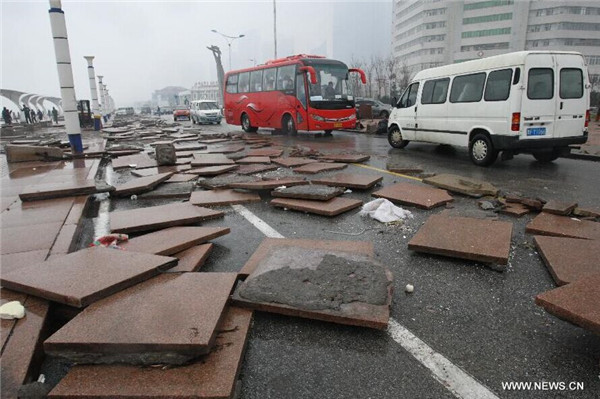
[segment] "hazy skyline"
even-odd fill
[[[210,30],[214,29],[229,35],[247,35],[232,44],[232,69],[251,66],[254,60],[259,64],[273,58],[273,1],[244,1],[230,2],[189,1],[185,2],[165,1],[63,1],[62,7],[65,12],[77,97],[88,100],[90,96],[86,62],[83,56],[93,55],[96,74],[102,75],[118,107],[130,105],[134,102],[149,100],[153,91],[168,86],[181,86],[189,88],[197,81],[216,80],[215,61],[206,46],[215,44],[221,48],[224,68],[228,71],[228,48],[225,40]],[[363,2],[345,1],[281,1],[277,1],[278,56],[319,51],[322,55],[338,57],[349,63],[351,56],[362,58],[389,54],[392,1]],[[60,96],[48,11],[48,1],[2,1],[0,7],[2,26],[2,88],[53,96]],[[4,97],[1,104],[15,107]]]

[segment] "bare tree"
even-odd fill
[[[363,90],[362,83],[358,74],[351,74],[349,79],[350,87],[351,91],[352,89],[352,94],[356,97],[361,97]],[[363,69],[364,63],[363,61],[354,57],[353,55],[350,62],[352,68],[356,68]]]
[[[367,81],[366,89],[366,93],[368,97],[372,97],[373,82],[374,76],[374,67],[373,58],[372,56],[370,61],[365,61],[365,66],[364,71],[366,75]]]
[[[399,92],[403,92],[410,82],[411,77],[411,73],[410,68],[405,64],[407,63],[403,62],[400,68],[398,78],[398,86]]]
[[[397,95],[396,91],[397,87],[396,80],[397,76],[396,72],[397,66],[397,60],[391,55],[386,58],[385,63],[386,70],[387,76],[389,83],[389,97],[391,98]]]
[[[219,86],[220,100],[222,106],[224,106],[224,97],[223,93],[224,83],[224,71],[221,60],[221,49],[217,46],[213,45],[207,48],[212,52],[215,59]]]
[[[377,83],[377,99],[381,98],[382,88],[385,88],[386,78],[386,67],[384,59],[382,57],[378,56],[375,57],[371,56],[371,62],[373,65],[375,75],[375,79]]]

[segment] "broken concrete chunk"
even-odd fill
[[[25,315],[25,309],[23,305],[18,301],[11,301],[6,303],[5,303],[0,306],[0,318],[8,320],[15,319],[22,319]]]
[[[524,205],[531,209],[535,210],[540,211],[544,205],[545,201],[538,199],[528,198],[513,194],[507,194],[505,197],[506,202],[511,203],[519,203]]]
[[[331,187],[324,185],[313,184],[309,185],[302,185],[273,190],[270,194],[274,197],[293,198],[325,201],[331,199],[344,193],[345,189],[344,187]]]
[[[542,211],[559,215],[569,215],[577,206],[577,202],[565,202],[554,200],[550,200],[543,206]]]
[[[218,189],[231,188],[234,184],[239,183],[251,183],[261,181],[260,177],[254,176],[250,176],[240,175],[232,173],[208,179],[199,180],[197,183],[198,186],[209,189]]]
[[[491,196],[496,196],[499,190],[489,183],[466,177],[450,174],[441,174],[423,179],[423,182],[446,190],[474,197],[479,197],[488,195]]]
[[[506,206],[499,210],[499,214],[500,213],[517,217],[520,217],[530,212],[530,209],[524,205],[519,203],[508,203]]]
[[[174,145],[171,143],[163,143],[156,145],[155,149],[156,155],[156,161],[159,166],[166,166],[175,165],[177,161],[177,157]]]
[[[5,146],[6,159],[7,158],[7,163],[33,161],[40,161],[59,160],[64,158],[63,150],[57,147],[40,146],[12,145],[9,144]]]

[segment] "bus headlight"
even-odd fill
[[[311,114],[312,119],[317,120],[315,121],[320,121],[324,122],[325,120],[326,119],[320,116],[315,114]]]

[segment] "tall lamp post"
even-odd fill
[[[227,41],[229,53],[229,70],[233,69],[232,68],[231,63],[231,45],[234,40],[241,38],[246,36],[243,34],[241,34],[237,36],[232,36],[226,35],[214,29],[211,30],[211,31],[220,35],[225,38],[226,42]]]

